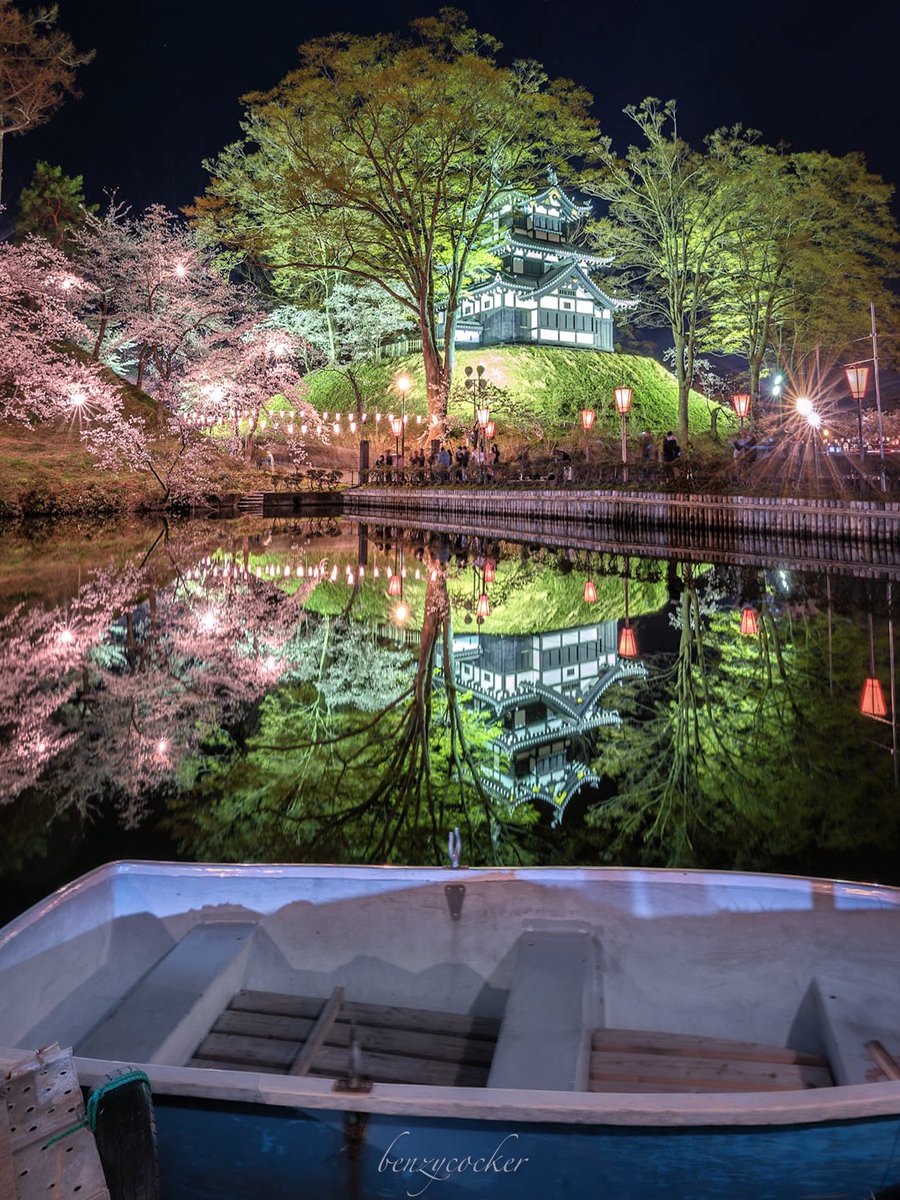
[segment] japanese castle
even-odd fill
[[[549,187],[531,199],[513,192],[494,216],[496,240],[490,248],[501,260],[501,270],[469,287],[458,311],[454,344],[461,347],[525,342],[613,351],[615,311],[635,307],[636,301],[613,298],[599,287],[591,276],[611,263],[613,258],[592,255],[577,245],[583,223],[592,206],[576,204],[563,190],[551,172]]]

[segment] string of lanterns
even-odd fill
[[[201,428],[209,428],[234,423],[252,425],[255,419],[260,432],[270,428],[277,431],[283,430],[290,435],[295,434],[296,409],[281,410],[264,410],[255,416],[250,410],[234,411],[228,414],[206,411],[180,413],[181,419],[189,425]],[[427,419],[420,414],[414,415],[406,414],[401,418],[390,412],[383,413],[379,411],[372,413],[331,412],[327,410],[319,414],[323,426],[330,426],[334,433],[340,435],[346,432],[354,436],[359,430],[361,424],[368,424],[371,416],[376,427],[384,420],[390,426],[395,420],[408,426],[412,422],[421,427]],[[430,429],[436,429],[440,424],[440,418],[433,414],[428,420]],[[308,420],[300,423],[299,432],[304,436],[309,430]]]

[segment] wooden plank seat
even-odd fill
[[[790,1090],[832,1086],[834,1082],[826,1058],[785,1048],[702,1036],[622,1029],[600,1029],[593,1032],[590,1073],[590,1090],[596,1092],[752,1092]]]
[[[209,1030],[187,1065],[282,1074],[305,1074],[337,1078],[348,1075],[352,1036],[360,1043],[362,1075],[376,1082],[482,1087],[486,1085],[500,1022],[489,1018],[345,1000],[339,987],[328,1000],[246,990],[237,993]]]

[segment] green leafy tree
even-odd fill
[[[896,301],[887,284],[898,275],[898,233],[889,206],[893,188],[868,171],[862,155],[852,154],[839,158],[824,152],[790,154],[763,145],[746,147],[741,166],[745,178],[738,219],[723,233],[723,267],[711,290],[711,319],[704,343],[714,352],[740,354],[747,359],[754,412],[759,398],[761,372],[768,355],[776,354],[782,367],[801,376],[803,360],[821,346],[832,358],[868,332],[870,301],[874,300],[886,315],[896,313]]]
[[[66,176],[61,168],[40,160],[36,165],[32,180],[20,193],[18,214],[15,221],[15,234],[18,239],[30,234],[42,237],[57,249],[69,254],[77,247],[78,235],[85,225],[88,214],[96,213],[98,206],[86,204],[82,176]]]
[[[69,95],[75,95],[75,77],[77,69],[93,60],[93,52],[79,53],[70,37],[56,27],[59,6],[53,5],[28,13],[21,11],[8,0],[0,0],[0,198],[2,194],[3,151],[6,135],[23,133],[47,120]]]
[[[675,103],[649,98],[624,110],[637,125],[643,144],[629,147],[624,158],[615,153],[609,138],[602,141],[596,163],[585,175],[584,188],[608,203],[608,217],[595,224],[593,232],[606,250],[613,253],[624,284],[641,296],[636,321],[669,329],[673,339],[675,372],[679,396],[679,436],[684,443],[688,439],[689,399],[697,354],[709,320],[711,296],[724,268],[723,241],[739,216],[743,175],[741,169],[748,143],[738,130],[714,132],[706,141],[704,152],[695,150],[679,135]]]
[[[597,134],[589,112],[590,97],[566,80],[550,80],[534,61],[498,66],[499,42],[470,28],[463,12],[444,8],[438,16],[413,21],[411,37],[334,35],[302,45],[300,66],[271,91],[248,96],[243,140],[227,148],[211,166],[212,183],[191,212],[210,236],[269,265],[277,287],[280,277],[334,272],[377,284],[410,314],[420,333],[430,412],[444,418],[452,375],[455,313],[466,284],[492,258],[487,248],[493,215],[512,188],[529,193],[545,180],[548,168],[563,167],[572,155],[589,153]]]
[[[349,282],[346,277],[335,282],[317,308],[280,307],[271,315],[270,322],[274,327],[287,329],[325,357],[325,364],[320,370],[335,372],[347,379],[353,393],[357,414],[360,418],[365,408],[364,385],[361,369],[379,359],[382,344],[386,337],[401,330],[412,321],[409,311],[384,293],[383,289],[374,283]]]

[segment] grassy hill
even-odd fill
[[[31,516],[53,516],[131,511],[160,504],[161,491],[150,471],[104,470],[84,448],[80,439],[77,421],[62,419],[28,428],[13,421],[0,422],[0,517]],[[211,442],[209,450],[210,476],[216,483],[209,490],[240,491],[245,485],[241,465],[224,455]],[[117,379],[125,413],[142,421],[150,431],[155,429],[156,411],[155,400],[125,380]],[[73,357],[82,354],[73,348]]]
[[[465,366],[485,365],[485,378],[502,391],[491,399],[500,437],[508,427],[526,437],[555,439],[580,429],[580,410],[586,406],[597,410],[597,430],[615,436],[620,428],[612,390],[623,383],[632,386],[634,394],[629,430],[633,435],[645,428],[657,434],[677,427],[677,390],[673,375],[651,358],[599,351],[519,345],[457,352],[449,411],[451,418],[461,429],[472,423],[472,403],[464,388]],[[426,413],[424,371],[419,355],[371,364],[360,371],[363,393],[372,409],[397,411],[399,400],[392,381],[403,372],[413,379],[406,409],[415,415]],[[310,376],[310,399],[320,411],[349,411],[355,407],[352,389],[342,374],[325,370]],[[709,412],[704,398],[692,392],[690,410],[691,433],[699,434],[710,429]]]

